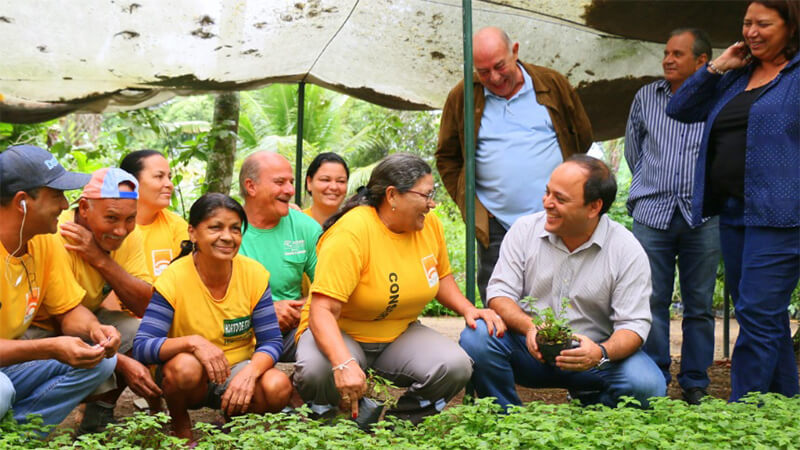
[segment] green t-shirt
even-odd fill
[[[290,209],[288,215],[282,218],[276,227],[269,229],[261,229],[249,225],[242,239],[240,253],[261,263],[270,273],[270,284],[273,300],[294,300],[302,297],[302,277],[304,272],[313,283],[317,259],[315,247],[322,229],[316,221],[300,211]]]

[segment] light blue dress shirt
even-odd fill
[[[494,94],[484,87],[486,102],[481,120],[476,148],[476,193],[478,198],[491,214],[507,229],[521,216],[543,210],[542,197],[550,174],[563,160],[561,151],[549,113],[545,107],[537,102],[532,80],[523,67],[519,65],[524,78],[523,87],[509,100]]]

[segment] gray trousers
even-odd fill
[[[377,374],[391,381],[399,387],[408,387],[407,392],[399,399],[395,410],[409,413],[432,408],[441,411],[450,399],[463,389],[472,374],[472,361],[456,342],[415,321],[392,343],[359,343],[346,334],[342,333],[345,344],[362,369],[372,368]],[[297,347],[297,358],[293,380],[295,386],[303,400],[326,409],[339,404],[340,396],[335,386],[331,363],[319,349],[310,330],[306,330],[299,339]]]

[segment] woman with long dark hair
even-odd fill
[[[798,373],[793,350],[787,308],[800,276],[800,58],[799,51],[800,6],[796,0],[759,1],[748,2],[742,28],[743,41],[733,44],[714,60],[701,68],[681,86],[668,105],[666,114],[685,122],[706,121],[696,168],[692,209],[694,226],[705,216],[719,215],[721,246],[726,272],[726,281],[732,296],[740,329],[732,357],[731,378],[731,401],[736,401],[749,392],[775,392],[790,396],[798,394]]]
[[[228,416],[252,412],[278,412],[287,405],[292,388],[287,376],[274,367],[282,350],[282,340],[274,310],[269,285],[269,273],[256,261],[238,254],[243,228],[247,227],[247,218],[241,205],[229,196],[217,192],[202,195],[191,207],[188,233],[191,239],[185,242],[181,253],[156,281],[153,295],[134,341],[134,357],[143,363],[157,365],[155,378],[163,390],[172,419],[174,433],[178,436],[191,439],[191,423],[187,409],[203,407],[221,408]]]
[[[125,156],[120,164],[120,168],[132,174],[139,182],[139,196],[137,204],[136,224],[143,236],[145,258],[151,275],[155,280],[180,251],[180,243],[188,238],[187,231],[187,222],[180,216],[169,210],[174,187],[171,178],[170,164],[161,152],[147,149],[132,152]]]

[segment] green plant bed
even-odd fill
[[[478,399],[475,404],[454,406],[414,427],[408,422],[392,420],[379,422],[370,433],[364,433],[350,420],[342,419],[330,424],[308,419],[306,408],[295,414],[249,415],[235,418],[225,425],[225,431],[205,422],[195,425],[199,436],[198,449],[276,448],[317,449],[536,449],[569,448],[596,449],[634,448],[639,449],[766,449],[797,448],[800,437],[800,429],[796,423],[800,410],[800,399],[767,394],[750,396],[740,403],[729,404],[715,398],[695,407],[680,401],[663,398],[653,400],[651,409],[643,410],[633,407],[610,408],[597,406],[583,408],[573,404],[555,405],[533,402],[523,407],[515,407],[506,415],[498,414],[499,408],[489,399]],[[104,433],[85,435],[77,439],[63,432],[44,441],[33,438],[37,425],[18,425],[8,418],[0,424],[0,448],[155,448],[183,448],[184,442],[166,435],[162,428],[168,419],[166,415],[150,416],[138,413]]]

